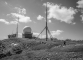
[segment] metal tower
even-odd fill
[[[16,34],[17,39],[18,37],[18,28],[19,18],[18,16],[17,23]]]
[[[48,16],[47,9],[48,11],[47,6],[47,2],[46,5],[46,26],[45,27],[38,36],[39,37],[41,33],[42,35],[42,33],[46,28],[46,42],[48,39],[48,32],[52,41],[53,39],[51,38],[53,38],[48,28],[47,21],[48,21],[48,17],[47,14]]]

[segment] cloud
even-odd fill
[[[78,6],[76,7],[80,8],[83,8],[83,0],[80,0],[77,2]]]
[[[15,21],[11,21],[11,23],[15,24],[14,23],[16,24],[18,22],[16,22],[19,17],[19,22],[25,23],[32,22],[32,21],[29,16],[25,16],[26,12],[26,9],[24,8],[14,7],[14,10],[17,12],[15,13],[11,13],[6,15],[11,17],[12,16],[13,17]]]
[[[42,34],[39,33],[33,32],[33,36],[41,38],[46,38],[46,35],[42,35]],[[39,36],[38,37],[39,34],[41,35]]]
[[[13,8],[18,11],[16,12],[23,15],[26,14],[26,9],[24,8],[20,9],[22,8],[17,7]]]
[[[81,21],[83,22],[83,16],[83,15],[80,15],[80,16],[82,19]]]
[[[33,32],[33,36],[37,37],[39,34],[40,33]]]
[[[45,18],[43,16],[39,15],[37,18],[37,20],[43,20]]]
[[[17,24],[17,21],[9,21],[11,22],[4,20],[6,19],[0,19],[0,22],[2,22],[8,25],[13,24]]]
[[[51,31],[51,34],[53,37],[58,36],[63,32],[62,30],[58,30],[56,31]]]
[[[59,36],[63,31],[62,30],[59,30],[55,31],[50,31],[50,32],[53,38],[54,37]],[[41,38],[46,38],[46,35],[41,34],[39,37]],[[33,35],[37,37],[38,37],[38,35],[41,33],[37,33],[33,32]],[[50,35],[48,33],[48,38],[50,38]]]
[[[19,14],[15,13],[11,13],[10,15],[13,15],[11,16],[17,20],[17,18],[19,18],[19,22],[25,23],[29,22],[33,22],[32,21],[30,18],[30,17]]]
[[[10,24],[17,24],[19,22],[15,21],[10,21]]]
[[[77,23],[75,22],[72,24],[75,25]]]
[[[79,0],[77,3],[77,5],[78,3],[77,8],[81,8],[80,12],[81,11],[82,14],[83,12],[82,8],[83,10],[83,0]],[[80,16],[82,19],[81,21],[83,22],[83,16],[83,15],[80,15]]]
[[[48,23],[51,23],[53,21],[49,20],[48,19]]]
[[[9,22],[4,19],[0,19],[0,22],[2,22],[6,24],[9,24]]]
[[[71,7],[70,8],[66,8],[66,7],[55,4],[47,2],[49,3],[47,3],[48,7],[47,5],[48,9],[48,19],[55,18],[53,19],[60,20],[62,22],[69,23],[69,24],[73,22],[74,16],[76,14],[77,10]],[[46,6],[46,3],[42,4],[45,6]]]
[[[46,35],[42,35],[42,34],[36,32],[33,32],[33,36],[41,38],[46,38]],[[39,36],[38,37],[39,34],[41,35]]]
[[[22,38],[22,33],[18,33],[18,37]]]
[[[5,2],[6,5],[9,5],[7,4],[9,3]]]

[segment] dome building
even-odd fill
[[[26,25],[23,29],[22,37],[25,38],[32,38],[32,31],[31,27],[27,26]]]
[[[23,33],[31,33],[32,32],[31,27],[27,26],[26,25],[23,29]]]

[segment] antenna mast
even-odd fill
[[[48,34],[47,31],[48,33],[47,29],[48,31],[47,22],[47,14],[48,16],[47,11],[47,2],[46,5],[46,42],[48,38]]]
[[[16,34],[17,39],[18,37],[18,26],[19,18],[18,16],[17,23]]]
[[[38,36],[39,37],[42,32],[46,29],[46,42],[48,39],[48,32],[52,41],[53,39],[51,38],[53,38],[48,28],[47,22],[48,18],[47,14],[48,16],[47,9],[47,2],[46,4],[46,25],[44,29],[42,30]]]

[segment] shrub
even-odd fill
[[[0,40],[0,54],[4,53],[4,52],[6,49],[5,43],[4,45]]]
[[[21,46],[14,46],[11,51],[12,54],[18,54],[22,53],[22,49]]]

